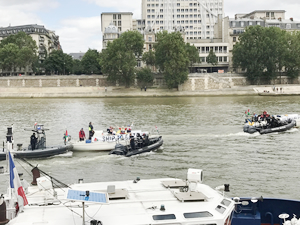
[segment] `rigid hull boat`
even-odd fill
[[[49,157],[69,152],[72,148],[72,146],[70,145],[63,145],[46,147],[46,139],[45,130],[43,125],[35,125],[34,129],[30,129],[30,131],[33,131],[36,135],[37,136],[37,140],[35,148],[32,151],[32,146],[30,145],[26,148],[22,148],[22,145],[18,144],[18,148],[17,149],[13,149],[13,128],[9,126],[7,133],[7,145],[9,145],[10,152],[14,155],[15,158],[42,158]],[[7,149],[3,148],[0,152],[0,160],[6,160],[7,156]]]
[[[299,218],[300,214],[300,201],[270,198],[229,198],[225,196],[225,192],[229,191],[229,185],[225,184],[214,189],[202,183],[203,179],[202,170],[189,168],[186,179],[165,178],[142,180],[138,176],[135,180],[107,182],[84,183],[80,178],[78,184],[57,186],[56,180],[47,175],[40,177],[35,175],[33,183],[38,186],[28,186],[23,180],[22,184],[27,197],[28,205],[23,206],[24,201],[15,195],[14,189],[8,188],[8,193],[0,197],[0,224],[19,225],[45,224],[52,225],[71,225],[76,224],[97,225],[155,225],[161,225],[165,224],[172,225],[261,225],[296,225],[300,224]],[[14,207],[18,198],[18,208]]]
[[[275,116],[270,116],[266,114],[258,117],[254,115],[251,119],[249,118],[245,119],[245,123],[243,129],[244,132],[252,134],[253,133],[258,132],[261,134],[266,134],[276,132],[281,132],[286,131],[294,127],[297,127],[297,120],[295,115],[287,116],[288,115],[284,116],[279,115]],[[298,123],[299,125],[299,120]]]
[[[15,207],[11,207],[13,199],[6,195],[5,200],[7,208],[7,217],[1,220],[9,220],[9,225],[27,225],[37,224],[60,225],[71,225],[75,224],[132,225],[167,224],[210,224],[219,225],[230,224],[231,216],[235,206],[235,202],[231,198],[224,197],[223,193],[208,186],[202,183],[202,170],[188,169],[187,180],[167,178],[145,180],[137,178],[135,180],[111,182],[81,183],[70,185],[69,187],[53,189],[52,179],[46,176],[37,179],[37,186],[32,186],[26,189],[28,204],[20,209],[25,211],[16,215]]]
[[[151,138],[149,139],[149,143],[146,145],[139,146],[138,142],[135,146],[136,146],[134,150],[131,149],[130,145],[127,145],[117,144],[114,150],[113,150],[108,154],[112,155],[111,154],[126,156],[127,157],[153,151],[157,150],[159,147],[163,145],[163,141],[162,136],[158,136],[160,137]]]
[[[101,131],[96,131],[91,139],[92,140],[78,141],[72,142],[71,140],[70,144],[72,145],[72,151],[110,151],[114,149],[115,149],[116,143],[117,143],[124,145],[128,145],[129,143],[130,135],[131,135],[135,137],[139,134],[143,134],[144,133],[148,134],[150,132],[143,132],[140,130],[131,131],[131,133],[119,134],[109,134],[100,130]]]

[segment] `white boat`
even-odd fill
[[[74,184],[64,188],[57,188],[53,189],[53,179],[47,176],[41,177],[37,179],[37,186],[32,186],[25,188],[27,195],[28,205],[19,209],[25,211],[16,213],[15,200],[11,192],[4,196],[7,207],[7,216],[6,220],[10,220],[8,225],[62,225],[85,224],[122,225],[143,225],[156,224],[181,225],[210,224],[219,225],[230,224],[231,217],[236,203],[231,199],[224,196],[224,192],[229,186],[226,185],[217,190],[210,187],[202,183],[203,176],[202,170],[194,169],[189,169],[186,180],[171,178],[150,179],[146,180],[138,178],[133,180],[123,181],[88,183],[82,183]]]
[[[130,134],[131,135],[135,137],[139,134],[140,135],[144,134],[149,134],[149,132],[143,132],[140,130],[135,130],[130,132],[132,133],[125,133],[123,134],[119,133],[113,134],[109,134],[100,130],[101,131],[96,131],[91,139],[91,140],[80,141],[70,142],[73,148],[72,151],[110,151],[114,149],[117,142],[123,145],[129,145]]]

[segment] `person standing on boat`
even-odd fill
[[[90,122],[89,125],[89,139],[90,141],[94,133],[92,122]]]
[[[85,141],[83,140],[87,137],[85,137],[85,133],[82,127],[81,130],[79,132],[79,140],[81,141]]]
[[[33,133],[30,138],[31,149],[34,150],[36,148],[37,138],[35,137],[35,133]]]
[[[130,144],[132,152],[134,149],[135,151],[135,143],[134,136],[130,136]]]

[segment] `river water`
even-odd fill
[[[47,133],[47,145],[63,144],[63,134],[66,129],[73,139],[77,139],[79,130],[83,128],[88,134],[88,122],[92,122],[96,130],[105,129],[111,125],[116,126],[130,125],[133,121],[135,129],[150,130],[157,126],[164,140],[163,148],[157,152],[144,154],[128,158],[116,156],[109,156],[107,152],[89,153],[74,153],[72,158],[58,157],[28,161],[58,179],[68,184],[77,182],[79,178],[83,178],[85,182],[135,179],[138,175],[142,179],[151,178],[174,177],[186,179],[187,168],[194,168],[203,169],[205,183],[215,187],[226,183],[230,184],[230,196],[259,197],[276,197],[294,199],[300,199],[298,192],[300,185],[299,173],[300,165],[299,159],[300,153],[299,148],[300,144],[299,131],[295,128],[287,132],[264,135],[250,134],[243,133],[242,129],[245,110],[249,109],[253,112],[260,113],[265,110],[272,114],[300,113],[300,97],[266,97],[241,96],[237,97],[185,97],[163,98],[125,98],[35,99],[0,99],[0,137],[5,138],[7,126],[14,124],[14,136],[15,144],[20,143],[28,146],[31,133],[23,129],[32,127],[35,121],[50,129]],[[16,159],[15,163],[19,173],[24,173],[24,177],[28,182],[33,178],[27,173],[31,167]],[[0,176],[0,189],[2,194],[7,184],[4,177]],[[6,165],[2,160],[1,165]]]

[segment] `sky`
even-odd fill
[[[24,25],[33,24],[44,25],[47,30],[54,30],[59,37],[64,53],[74,53],[85,52],[89,49],[95,49],[99,51],[102,49],[101,16],[101,12],[133,12],[133,18],[141,19],[141,0],[0,0],[0,27]],[[296,20],[300,21],[299,8],[300,10],[300,1],[298,0],[234,0],[224,0],[224,7],[225,15],[234,18],[234,15],[240,13],[248,13],[257,10],[286,10],[286,19],[292,17]]]

